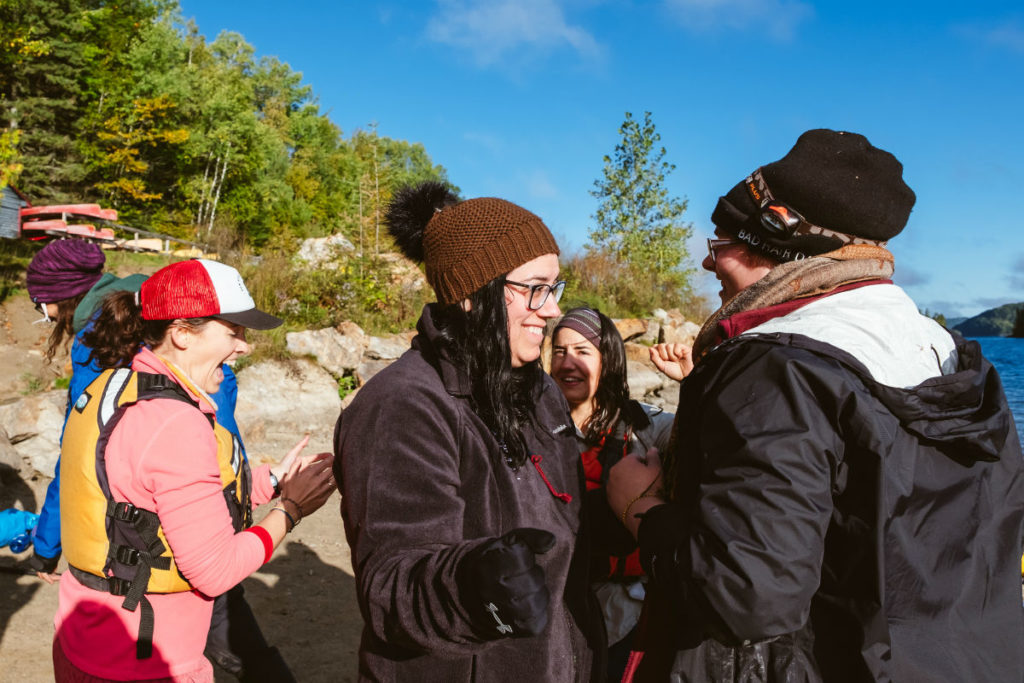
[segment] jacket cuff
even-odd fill
[[[652,579],[659,582],[668,579],[666,570],[674,570],[675,550],[684,540],[685,532],[678,506],[672,503],[666,503],[649,508],[642,516],[637,535],[640,561],[644,570]]]
[[[60,555],[50,558],[39,555],[38,552],[34,552],[28,563],[29,566],[33,571],[47,573],[53,573],[56,569],[60,559]]]

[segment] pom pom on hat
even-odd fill
[[[542,255],[559,253],[558,246],[550,232],[539,217],[511,202],[497,198],[476,198],[459,202],[442,184],[429,182],[399,191],[387,214],[389,230],[408,257],[424,263],[428,282],[434,290],[440,304],[452,304],[462,301],[491,281]]]

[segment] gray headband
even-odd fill
[[[578,307],[567,312],[555,327],[553,337],[560,328],[569,328],[579,333],[600,350],[601,331],[602,327],[598,313],[593,309],[586,307]]]

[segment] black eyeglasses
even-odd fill
[[[542,284],[530,284],[522,283],[506,280],[505,284],[524,288],[529,291],[527,299],[527,308],[530,310],[538,310],[544,306],[547,300],[549,295],[553,295],[556,303],[560,300],[566,285],[566,281],[558,281],[552,284],[540,283]]]
[[[729,239],[715,239],[707,238],[708,251],[712,264],[715,265],[717,261],[716,254],[716,250],[723,247],[736,244],[742,244],[742,240],[727,238]]]

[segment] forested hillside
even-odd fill
[[[1014,333],[1014,327],[1020,313],[1024,311],[1024,302],[1007,304],[986,311],[959,324],[954,328],[965,336],[972,337],[1008,336]]]
[[[343,232],[357,245],[365,231],[366,246],[375,251],[375,217],[397,185],[422,177],[447,180],[445,170],[433,162],[422,145],[380,136],[373,127],[346,135],[320,111],[312,88],[302,82],[301,74],[275,58],[257,55],[239,34],[225,32],[208,42],[197,26],[183,22],[176,0],[1,0],[0,15],[0,183],[6,174],[33,203],[96,202],[118,209],[122,222],[224,247],[230,245],[262,248],[277,238],[317,236]]]

